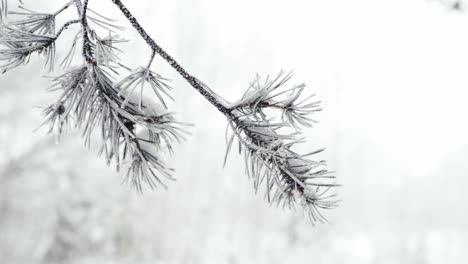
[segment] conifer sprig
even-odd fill
[[[231,133],[226,134],[227,148],[225,158],[225,162],[235,139],[237,139],[240,153],[244,155],[247,176],[253,180],[255,191],[264,186],[266,198],[268,202],[293,208],[297,205],[301,206],[313,222],[326,222],[326,218],[321,214],[320,209],[330,209],[336,207],[339,201],[333,192],[329,193],[331,189],[338,186],[334,181],[335,176],[325,169],[326,163],[322,161],[316,161],[309,158],[323,151],[323,149],[304,155],[300,155],[293,150],[296,144],[303,142],[297,126],[291,121],[284,117],[286,111],[290,111],[290,115],[300,116],[301,120],[310,120],[308,116],[314,113],[317,109],[308,107],[300,108],[293,105],[302,91],[304,85],[283,88],[292,75],[281,72],[274,78],[267,77],[264,82],[257,76],[239,101],[231,105],[231,112],[234,117],[230,119],[229,126]],[[281,111],[283,116],[282,122],[275,122],[275,117],[269,117],[272,112],[267,112],[268,107]],[[308,125],[305,121],[297,121],[301,124]],[[289,93],[283,100],[280,96]],[[303,99],[298,105],[303,105]],[[291,131],[284,135],[284,131]]]
[[[171,174],[172,169],[167,167],[161,157],[153,152],[141,147],[142,142],[151,143],[155,146],[162,145],[170,146],[175,142],[182,141],[186,132],[183,128],[184,124],[176,121],[171,113],[157,113],[157,109],[152,109],[150,102],[144,101],[141,107],[137,106],[137,102],[131,101],[124,105],[125,97],[121,96],[115,86],[110,73],[98,66],[83,66],[62,75],[54,80],[53,90],[58,90],[62,92],[57,102],[45,109],[46,120],[58,134],[62,133],[63,127],[73,122],[77,128],[82,128],[85,145],[90,147],[93,133],[96,130],[100,131],[102,143],[100,152],[105,158],[108,164],[115,164],[118,171],[123,164],[130,163],[126,179],[141,192],[142,188],[142,182],[153,188],[160,184],[165,186],[160,177],[172,179]],[[137,133],[137,129],[146,130],[151,136],[147,139],[141,139]]]
[[[335,208],[338,203],[334,190],[337,185],[333,174],[326,169],[326,162],[314,158],[323,148],[306,154],[300,154],[295,151],[297,145],[305,141],[300,130],[315,123],[314,114],[321,110],[319,101],[312,100],[314,96],[304,97],[306,89],[304,84],[290,85],[293,74],[281,72],[277,76],[263,79],[257,76],[240,99],[234,103],[230,103],[211,89],[208,85],[189,73],[151,37],[127,8],[120,0],[110,0],[122,13],[151,49],[148,65],[131,70],[121,62],[119,44],[125,41],[115,32],[123,29],[116,21],[88,8],[89,0],[71,0],[55,13],[39,13],[20,6],[20,11],[8,12],[6,0],[0,0],[0,71],[6,71],[27,63],[32,53],[46,54],[46,65],[54,65],[56,39],[73,24],[81,24],[61,64],[66,71],[52,80],[53,84],[49,90],[60,94],[55,102],[44,109],[45,120],[44,125],[57,134],[57,140],[64,133],[73,128],[81,129],[86,147],[90,147],[96,139],[95,134],[99,134],[100,153],[108,164],[125,171],[124,179],[140,192],[145,188],[167,187],[167,180],[173,180],[173,169],[167,165],[163,153],[173,153],[173,144],[182,142],[189,133],[185,130],[190,124],[178,121],[173,113],[168,111],[167,99],[174,101],[168,80],[150,68],[157,54],[177,71],[185,80],[228,119],[226,138],[227,148],[224,163],[236,141],[239,153],[244,155],[246,174],[252,179],[255,190],[264,189],[267,202],[290,208],[300,206],[313,222],[327,222],[321,210]],[[56,30],[56,16],[72,5],[76,7],[77,17]],[[80,65],[71,67],[77,48],[81,48]],[[99,27],[106,30],[109,34],[102,36],[92,27]],[[19,18],[8,23],[7,14]]]

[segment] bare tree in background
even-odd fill
[[[324,150],[320,149],[304,154],[295,153],[294,146],[305,141],[301,136],[301,128],[310,127],[315,121],[311,116],[320,109],[320,102],[312,100],[313,96],[303,96],[305,84],[290,85],[292,73],[280,72],[277,76],[263,78],[257,76],[240,99],[232,103],[225,100],[200,80],[189,73],[170,55],[150,37],[148,33],[120,0],[110,0],[122,13],[151,49],[151,54],[141,67],[132,70],[120,61],[118,45],[124,40],[114,32],[122,29],[113,19],[104,17],[99,12],[88,8],[88,0],[72,0],[53,13],[39,13],[26,8],[19,0],[19,11],[8,11],[8,0],[0,0],[1,27],[0,32],[0,69],[3,73],[27,63],[33,53],[42,55],[49,70],[55,69],[56,41],[66,30],[75,25],[79,28],[68,52],[59,65],[66,71],[54,79],[50,90],[60,92],[58,100],[43,110],[46,117],[44,124],[49,126],[49,132],[55,131],[57,138],[72,127],[81,129],[87,146],[91,146],[91,137],[96,130],[101,134],[101,147],[99,153],[104,156],[108,164],[114,164],[117,170],[126,169],[126,178],[137,190],[142,191],[145,185],[151,188],[166,187],[166,180],[172,180],[173,169],[167,166],[161,154],[165,149],[172,153],[172,144],[182,142],[187,134],[187,123],[181,122],[167,109],[167,99],[173,100],[168,80],[150,69],[156,54],[162,58],[221,113],[227,118],[226,142],[227,146],[225,161],[235,140],[239,152],[244,155],[247,175],[253,180],[255,191],[263,186],[268,202],[292,208],[299,205],[313,222],[326,222],[320,210],[336,207],[338,201],[332,189],[337,186],[334,182],[334,176],[325,168],[326,162],[311,159],[314,155]],[[76,18],[56,27],[56,17],[69,7],[76,8]],[[79,48],[82,62],[80,67],[72,67],[71,62],[75,60],[75,52]],[[97,28],[103,29],[108,33],[104,37]]]

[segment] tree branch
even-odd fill
[[[171,113],[165,113],[160,107],[165,105],[163,95],[172,99],[165,79],[150,69],[156,53],[168,63],[194,88],[222,113],[227,117],[226,144],[225,162],[235,138],[237,138],[240,152],[244,155],[247,175],[254,181],[255,191],[264,186],[268,202],[293,208],[297,205],[302,206],[312,221],[327,222],[318,209],[328,209],[336,207],[339,201],[327,193],[333,187],[337,187],[330,172],[320,168],[326,165],[325,161],[317,161],[308,157],[324,150],[322,149],[304,155],[294,152],[294,146],[304,142],[300,132],[301,127],[310,127],[315,121],[310,116],[320,110],[320,101],[311,101],[312,95],[302,99],[305,83],[286,87],[293,74],[281,72],[275,77],[268,76],[263,80],[257,75],[240,100],[230,104],[194,76],[188,73],[179,63],[151,38],[137,20],[120,0],[112,0],[151,49],[151,55],[147,65],[134,70],[120,82],[114,82],[115,75],[119,75],[121,69],[129,69],[120,63],[115,44],[122,41],[114,35],[101,39],[87,21],[109,28],[115,20],[106,18],[88,8],[89,0],[69,0],[67,4],[55,13],[60,13],[73,3],[77,9],[78,19],[68,21],[55,33],[54,15],[35,14],[42,20],[38,26],[36,20],[26,20],[0,31],[0,43],[8,48],[0,51],[0,61],[6,61],[5,71],[28,62],[31,52],[45,53],[48,63],[52,66],[55,53],[55,41],[69,25],[81,23],[81,30],[76,36],[66,60],[71,61],[78,39],[82,37],[82,66],[69,71],[55,79],[51,90],[61,90],[62,94],[56,103],[44,109],[46,120],[44,124],[50,124],[49,132],[56,130],[59,136],[73,123],[82,129],[86,147],[90,145],[92,132],[100,127],[102,145],[99,154],[104,154],[108,164],[115,162],[117,171],[128,164],[126,177],[138,190],[142,191],[142,183],[147,183],[152,188],[165,185],[160,179],[165,178],[172,179],[172,168],[167,167],[158,150],[164,147],[172,152],[171,142],[180,142],[186,132],[179,126],[184,124],[175,120]],[[144,85],[151,86],[161,105],[143,96]],[[87,11],[94,13],[104,20],[87,17]],[[0,5],[0,13],[4,13],[5,5]],[[133,92],[138,88],[140,92],[139,98]],[[27,24],[31,30],[22,30]]]

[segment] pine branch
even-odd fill
[[[328,209],[335,208],[339,201],[334,194],[327,194],[331,189],[338,186],[334,181],[334,176],[324,168],[327,164],[323,161],[316,161],[308,158],[323,151],[322,149],[303,155],[296,153],[293,149],[296,145],[303,142],[300,136],[298,124],[309,125],[306,121],[311,120],[308,116],[315,112],[317,105],[313,104],[312,109],[309,105],[303,105],[307,98],[294,105],[304,86],[301,85],[279,91],[293,75],[280,72],[273,80],[268,77],[262,82],[258,75],[240,100],[229,107],[236,118],[230,120],[228,126],[231,130],[230,136],[227,129],[226,139],[227,147],[225,158],[225,163],[235,138],[238,140],[239,150],[244,156],[247,175],[253,180],[255,190],[259,190],[263,183],[266,194],[266,198],[268,202],[286,207],[293,208],[297,205],[302,206],[312,222],[327,222],[325,218],[318,209]],[[282,122],[274,122],[275,118],[270,117],[272,113],[266,111],[267,108],[272,108],[282,111]],[[286,134],[279,133],[288,129],[293,131]],[[281,95],[289,94],[285,99],[280,99]]]
[[[72,24],[81,23],[81,29],[76,35],[61,64],[67,71],[54,79],[50,91],[61,92],[56,102],[44,109],[45,121],[43,125],[49,127],[48,133],[55,132],[59,141],[62,134],[73,128],[81,129],[86,147],[90,147],[96,131],[100,134],[100,153],[109,165],[114,165],[117,171],[126,170],[124,179],[139,191],[143,191],[145,185],[151,188],[167,187],[167,180],[173,180],[173,170],[165,163],[162,151],[173,153],[173,143],[179,143],[185,139],[187,123],[177,121],[174,114],[168,111],[167,99],[174,100],[168,80],[150,69],[156,53],[173,67],[185,80],[227,118],[225,164],[233,144],[237,141],[239,152],[244,156],[247,176],[252,179],[255,191],[264,188],[267,202],[291,208],[302,207],[312,222],[327,222],[320,210],[335,208],[339,202],[332,190],[337,186],[334,175],[326,169],[326,162],[312,159],[321,149],[305,154],[299,154],[294,150],[297,145],[304,142],[300,132],[303,127],[309,127],[316,122],[312,115],[321,110],[319,101],[312,101],[313,95],[303,98],[305,84],[292,85],[288,87],[293,74],[281,72],[274,78],[267,77],[263,80],[258,76],[253,80],[242,97],[234,103],[227,102],[207,85],[186,71],[177,61],[155,42],[120,0],[112,0],[122,13],[151,49],[150,61],[135,69],[130,69],[120,61],[118,45],[124,41],[114,31],[122,29],[113,19],[107,18],[88,8],[89,0],[72,0],[52,14],[38,13],[22,8],[25,12],[7,12],[6,0],[0,0],[0,16],[1,20],[0,43],[7,49],[0,49],[0,61],[6,62],[1,68],[5,71],[28,62],[29,56],[35,52],[47,54],[47,64],[53,65],[55,57],[55,40]],[[68,21],[55,34],[55,17],[72,4],[77,8],[78,19]],[[70,68],[76,50],[81,42],[81,66]],[[102,38],[89,23],[108,30],[108,36]],[[24,19],[7,24],[6,14],[20,16]],[[145,92],[148,88],[154,98],[147,97]],[[128,71],[121,79],[116,78]]]

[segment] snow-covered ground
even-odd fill
[[[172,107],[180,119],[195,124],[187,141],[176,148],[170,162],[176,169],[177,181],[169,184],[169,190],[146,191],[142,196],[121,182],[122,177],[106,166],[95,149],[85,150],[79,133],[71,132],[57,145],[53,136],[45,136],[45,129],[32,132],[42,121],[38,107],[47,105],[55,96],[44,91],[49,84],[38,60],[34,58],[28,66],[0,76],[0,264],[37,263],[285,263],[466,263],[468,259],[468,214],[466,209],[468,178],[468,125],[466,121],[468,89],[468,14],[451,11],[433,1],[417,0],[366,0],[306,1],[246,0],[228,1],[210,0],[184,1],[141,0],[124,1],[158,42],[191,72],[228,100],[234,101],[242,94],[256,74],[275,74],[282,69],[296,71],[294,81],[306,83],[310,93],[316,93],[323,101],[324,111],[317,116],[321,123],[306,132],[308,143],[303,146],[304,151],[327,147],[321,158],[329,160],[330,169],[336,171],[342,203],[338,209],[324,213],[332,224],[313,226],[299,213],[268,206],[260,193],[255,196],[252,184],[244,173],[243,158],[231,152],[227,166],[223,168],[225,118],[217,112],[196,92],[161,61],[157,60],[153,69],[173,80],[175,102]],[[148,49],[129,28],[124,34],[131,42],[122,45],[129,65],[138,66],[147,63]],[[109,1],[91,1],[91,7],[126,23]],[[61,1],[24,0],[32,9],[46,11],[62,5]]]

